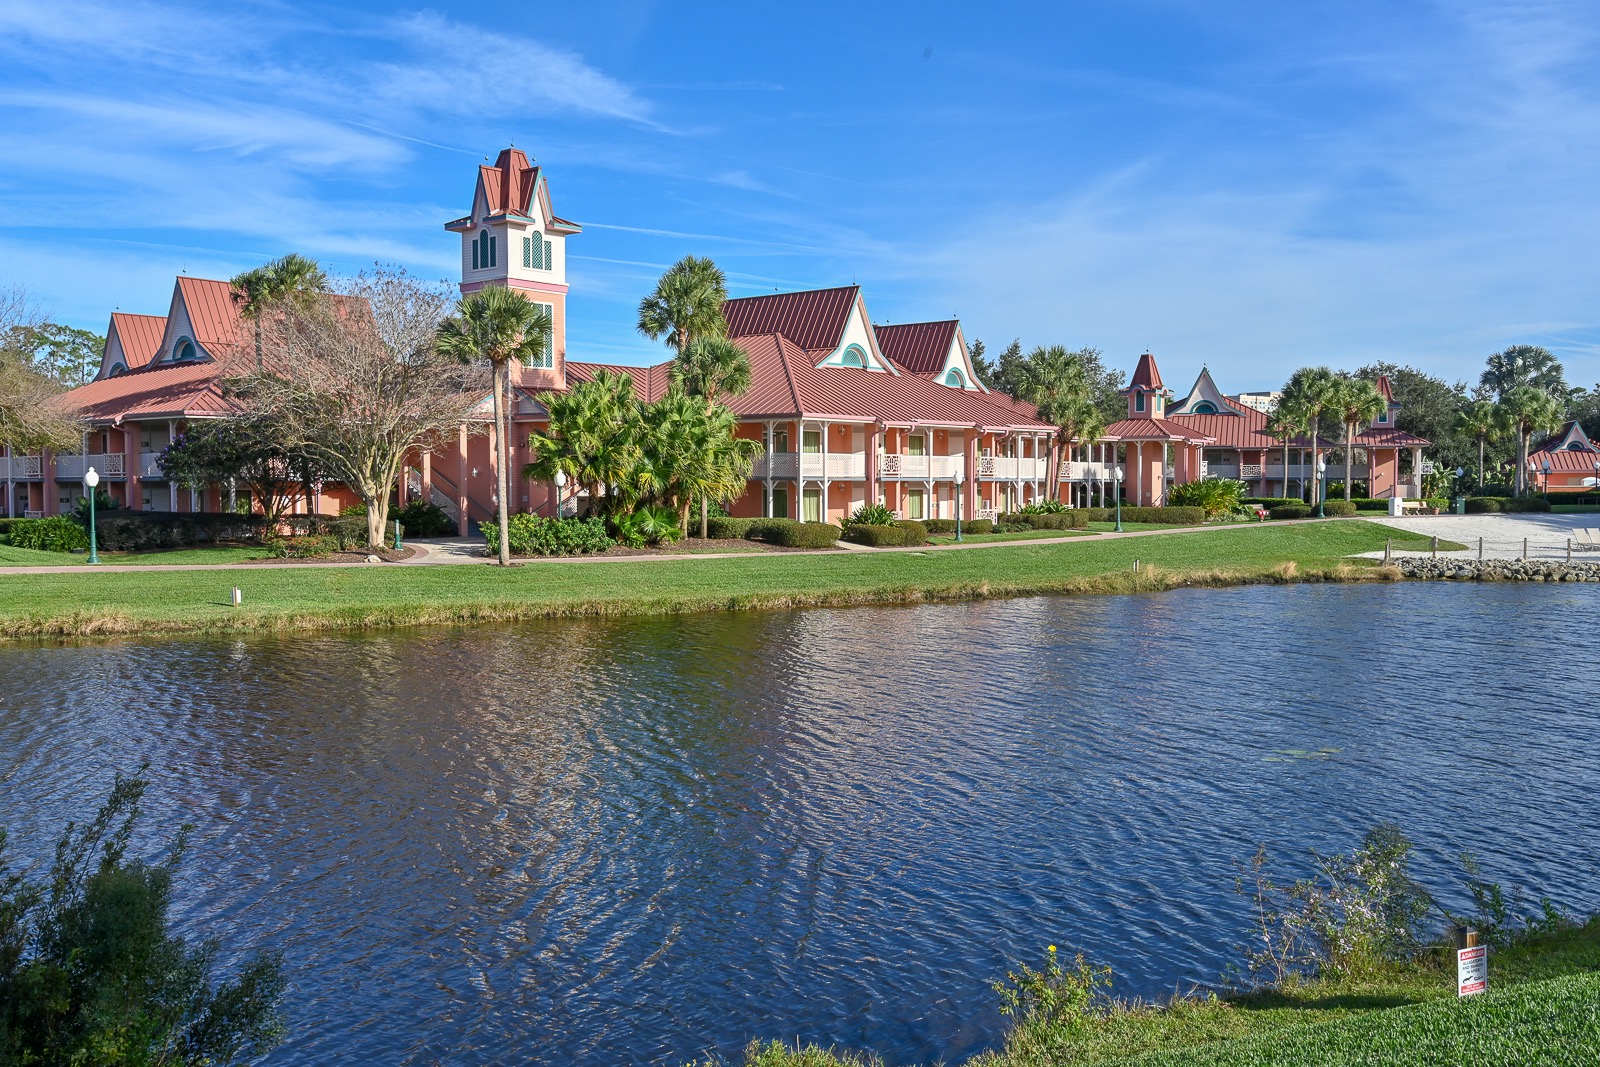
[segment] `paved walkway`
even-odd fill
[[[1511,515],[1490,514],[1425,516],[1380,519],[1385,525],[1426,536],[1434,536],[1468,546],[1464,551],[1438,552],[1441,557],[1478,558],[1481,538],[1483,559],[1512,559],[1527,558],[1553,560],[1567,558],[1569,540],[1573,558],[1600,558],[1600,552],[1578,548],[1574,530],[1582,528],[1600,528],[1600,514],[1560,514],[1528,513]],[[1413,549],[1407,551],[1395,550],[1395,555],[1431,555],[1431,549]],[[1362,554],[1371,558],[1379,558],[1384,554],[1380,551]]]

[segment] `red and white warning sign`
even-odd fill
[[[1486,992],[1488,983],[1487,946],[1477,945],[1458,950],[1458,996],[1462,997]]]

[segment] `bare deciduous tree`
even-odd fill
[[[32,306],[25,291],[19,285],[0,289],[0,443],[17,450],[34,451],[43,448],[71,448],[79,442],[82,430],[80,419],[59,400],[63,390],[60,383],[34,365],[31,352],[23,340],[46,321]]]
[[[285,437],[284,445],[305,452],[331,478],[348,485],[366,504],[369,546],[382,545],[388,516],[388,501],[409,450],[434,446],[455,433],[482,399],[489,384],[486,373],[438,351],[438,329],[453,301],[445,287],[421,283],[401,269],[380,268],[337,283],[332,294],[277,308],[262,321],[262,370],[229,381],[229,389],[250,409],[271,415]]]

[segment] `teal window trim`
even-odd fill
[[[865,368],[868,364],[865,352],[859,345],[851,344],[845,348],[840,357],[840,364],[844,366]]]

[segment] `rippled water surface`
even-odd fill
[[[1113,965],[1122,992],[1150,994],[1216,978],[1247,929],[1233,868],[1262,842],[1287,861],[1310,847],[1345,849],[1375,820],[1397,819],[1418,839],[1427,880],[1446,886],[1454,853],[1471,847],[1493,875],[1582,909],[1600,906],[1600,785],[1596,590],[1411,584],[1379,587],[1312,586],[911,607],[596,621],[400,634],[0,648],[0,818],[22,855],[42,856],[64,820],[87,813],[116,770],[151,763],[153,821],[197,825],[180,907],[186,929],[288,954],[293,1036],[268,1062],[676,1064],[708,1051],[731,1055],[755,1035],[878,1048],[893,1065],[958,1058],[995,1042],[1001,1030],[989,984],[1013,960],[1055,941]]]

